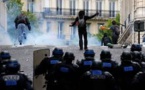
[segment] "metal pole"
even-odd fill
[[[138,44],[140,44],[140,21],[138,24]]]

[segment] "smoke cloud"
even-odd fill
[[[0,26],[0,45],[11,45],[12,43],[9,36],[8,32],[6,31]]]
[[[34,30],[37,28],[33,28],[32,30],[27,32],[27,38],[24,42],[23,45],[47,45],[62,46],[73,45],[77,45],[78,47],[79,43],[79,40],[77,35],[75,36],[77,37],[72,40],[58,39],[57,36],[56,32],[43,33],[40,31]],[[13,25],[11,25],[11,28],[13,28],[13,30],[9,30],[8,32],[0,28],[0,45],[19,45],[17,31]],[[88,36],[88,46],[100,46],[101,43],[100,42],[97,38],[92,36]],[[10,28],[10,25],[9,26]]]

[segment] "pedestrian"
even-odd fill
[[[107,33],[104,33],[104,35],[101,42],[102,47],[103,45],[106,46],[109,44],[107,43],[112,43],[111,39],[108,37]]]
[[[26,35],[26,30],[30,29],[29,30],[30,32],[31,28],[29,20],[26,15],[22,12],[22,13],[15,18],[14,23],[15,21],[15,26],[18,32],[18,39],[20,46],[22,44],[23,38],[26,39],[27,38]],[[29,29],[26,28],[27,26],[28,28]]]
[[[112,26],[110,28],[112,31],[112,42],[113,44],[117,44],[120,33],[119,27],[116,22],[116,21],[113,20],[112,22]]]
[[[78,30],[79,40],[79,44],[80,50],[83,50],[83,36],[84,38],[84,48],[85,50],[88,49],[87,44],[88,46],[87,33],[86,26],[86,22],[87,20],[92,18],[99,14],[97,11],[94,15],[90,16],[86,16],[85,13],[85,12],[86,11],[82,10],[80,11],[79,11],[78,15],[75,20],[72,24],[72,25],[69,26],[73,26],[77,24],[78,26]]]

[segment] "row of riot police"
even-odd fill
[[[117,64],[116,60],[112,60],[112,55],[110,51],[108,50],[102,50],[100,54],[100,60],[98,61],[95,60],[95,54],[94,50],[87,49],[84,53],[84,59],[80,60],[78,60],[75,64],[74,62],[75,58],[74,54],[70,52],[66,52],[64,53],[62,49],[58,48],[55,48],[52,52],[52,57],[48,57],[44,58],[34,71],[34,76],[39,76],[40,74],[44,74],[45,76],[47,86],[47,90],[60,90],[58,89],[67,90],[144,90],[145,88],[144,84],[145,82],[145,74],[144,55],[141,51],[141,47],[142,46],[133,44],[131,48],[131,51],[123,51],[121,55],[119,60],[121,60],[121,64]]]
[[[28,79],[28,78],[24,73],[23,75],[20,71],[20,64],[17,60],[13,59],[11,59],[11,56],[9,52],[5,51],[1,51],[0,54],[0,90],[33,90],[32,85],[32,81]]]

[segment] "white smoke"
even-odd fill
[[[0,26],[0,45],[12,45],[12,43],[9,36],[8,32],[6,31]]]
[[[69,40],[62,39],[58,39],[57,36],[57,34],[55,32],[43,33],[32,31],[33,32],[29,32],[28,36],[27,34],[27,39],[25,43],[25,45],[47,45],[62,46],[73,45],[77,45],[78,46],[79,45],[79,41],[77,37],[75,39],[71,40],[67,41]],[[95,37],[88,37],[88,46],[100,46],[100,41]]]
[[[33,31],[33,30],[29,32],[28,31],[27,38],[23,44],[26,45],[47,45],[62,46],[72,45],[76,45],[78,46],[79,44],[79,40],[77,36],[75,39],[68,41],[64,39],[59,39],[57,38],[57,34],[54,32],[44,33],[36,31]],[[0,27],[0,45],[19,45],[17,38],[18,40],[16,33],[12,33],[16,35],[11,35],[14,36],[10,38],[10,37],[7,31],[3,30]],[[88,46],[100,46],[100,42],[98,41],[96,37],[88,37]]]
[[[65,45],[65,40],[63,40],[57,39],[57,35],[54,33],[53,32],[49,33],[40,33],[33,31],[34,32],[30,32],[27,36],[27,39],[25,43],[27,45],[61,45],[59,46],[64,45]]]

